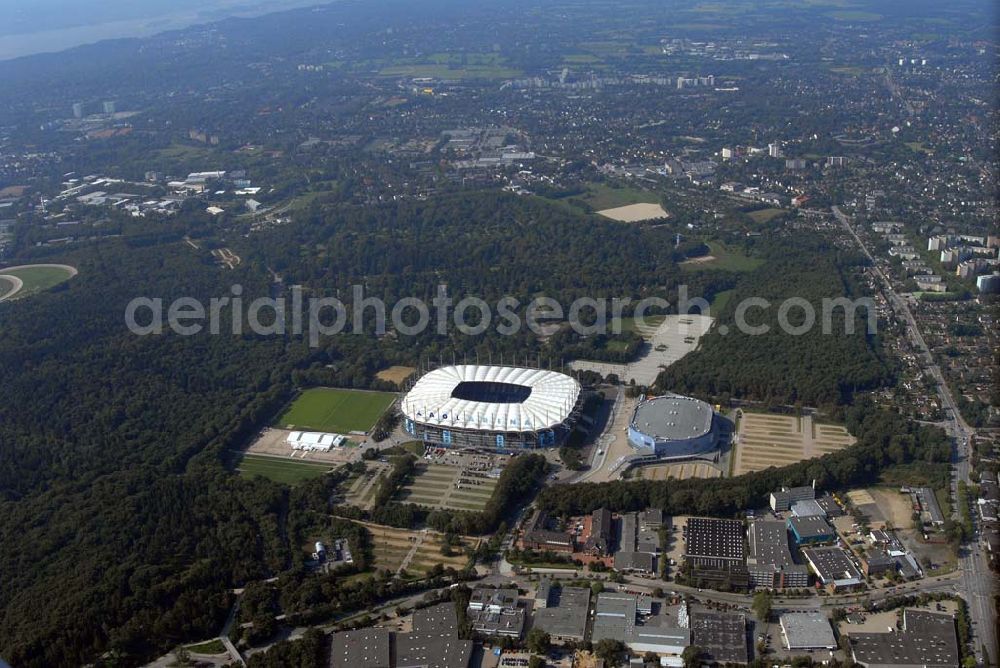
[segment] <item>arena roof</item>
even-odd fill
[[[416,422],[444,427],[513,432],[532,432],[551,428],[564,422],[571,414],[577,403],[581,390],[579,383],[568,375],[548,370],[478,365],[458,365],[439,368],[421,377],[403,399],[401,405],[403,414]]]
[[[639,403],[635,410],[632,421],[632,427],[642,433],[659,439],[675,441],[700,437],[712,429],[713,410],[707,403],[693,398],[676,395],[667,395],[660,397],[649,398]]]

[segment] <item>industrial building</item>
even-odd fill
[[[926,487],[915,488],[911,491],[920,508],[923,521],[936,526],[944,525],[945,519],[938,502],[933,489]]]
[[[534,619],[534,627],[545,630],[555,642],[581,641],[585,639],[590,603],[591,590],[585,587],[555,586],[548,580],[544,580],[539,586],[535,600]]]
[[[734,563],[745,564],[744,533],[743,523],[737,520],[692,517],[688,519],[684,529],[685,539],[685,559],[693,564],[720,566]]]
[[[838,647],[829,619],[820,611],[807,611],[805,612],[786,612],[780,616],[780,622],[785,648],[791,651],[800,650],[810,651],[823,649],[834,650]]]
[[[847,552],[837,546],[828,547],[806,548],[802,550],[802,554],[812,568],[821,583],[831,592],[836,592],[854,589],[863,585],[863,577]]]
[[[631,594],[603,592],[598,595],[595,609],[591,641],[595,644],[604,639],[611,639],[621,641],[635,653],[653,652],[657,654],[680,655],[690,643],[690,630],[671,624],[665,618],[645,619],[640,623],[639,614],[649,615],[652,611],[649,597],[638,597]]]
[[[816,544],[830,542],[836,539],[836,532],[823,516],[806,516],[802,517],[794,516],[787,520],[787,526],[797,545]]]
[[[684,558],[690,568],[690,577],[696,586],[716,588],[745,589],[750,586],[750,578],[746,564],[746,555],[744,545],[744,529],[742,521],[708,518],[689,518],[684,529],[686,544]]]
[[[818,500],[812,499],[797,501],[793,503],[790,510],[795,517],[826,517],[827,513]]]
[[[901,631],[882,633],[851,633],[848,637],[853,661],[867,668],[958,668],[960,659],[954,619],[949,615],[906,609],[903,613],[903,627]]]
[[[518,590],[513,588],[507,589],[476,588],[472,591],[467,611],[469,621],[474,632],[487,636],[498,636],[514,638],[520,638],[525,624],[525,610],[518,605]]]
[[[737,613],[711,612],[692,612],[690,618],[692,644],[701,649],[701,662],[712,664],[749,663],[749,654],[746,619],[744,615]]]
[[[705,455],[718,449],[719,442],[715,413],[709,404],[693,398],[670,394],[661,397],[641,398],[634,411],[628,430],[628,442],[642,454],[652,454],[663,459],[682,459]]]
[[[751,584],[756,587],[773,589],[802,588],[809,586],[809,571],[807,565],[795,563],[789,548],[787,528],[783,522],[759,520],[751,523],[748,532],[748,549],[747,565]]]
[[[401,401],[405,431],[414,437],[437,446],[485,448],[505,452],[560,445],[572,430],[580,414],[582,400],[581,385],[568,375],[547,370],[501,366],[458,365],[438,368],[420,377]]]
[[[662,524],[662,511],[658,518],[650,517],[644,522],[645,513],[626,513],[621,515],[618,522],[618,532],[617,549],[614,554],[614,568],[620,571],[650,574],[656,573],[656,561],[660,546],[658,529]]]
[[[409,633],[396,633],[385,629],[373,628],[340,632],[332,635],[330,662],[331,668],[409,668],[417,666],[433,666],[437,668],[468,668],[472,657],[473,641],[459,639],[457,618],[454,605],[449,602],[413,611],[413,630]]]
[[[790,510],[792,504],[798,501],[809,500],[815,499],[815,485],[790,488],[783,487],[779,491],[770,493],[770,506],[773,512],[785,512]]]

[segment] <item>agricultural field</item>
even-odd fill
[[[440,508],[456,510],[481,511],[485,508],[497,483],[496,479],[463,474],[463,469],[447,465],[419,463],[417,467],[417,472],[412,481],[403,486],[396,497],[398,501],[412,503],[429,508]]]
[[[809,416],[801,418],[793,416],[751,413],[744,412],[739,422],[739,429],[735,451],[733,476],[763,470],[771,466],[780,467],[834,452],[853,444],[855,439],[842,426],[817,424]]]
[[[16,266],[0,270],[0,299],[20,299],[49,289],[72,278],[77,275],[77,270],[73,267],[66,265],[46,264]]]
[[[416,368],[407,366],[402,366],[394,365],[380,371],[376,375],[377,379],[393,383],[400,387],[416,372]]]
[[[460,537],[460,544],[453,547],[451,556],[445,556],[442,552],[444,536],[431,530],[413,531],[367,523],[363,523],[370,533],[373,545],[374,567],[378,569],[385,569],[396,572],[402,569],[411,575],[422,575],[439,563],[446,567],[463,569],[470,559],[464,553],[465,546],[475,548],[478,542],[476,538]]]
[[[275,426],[287,429],[301,429],[344,434],[369,431],[397,397],[394,393],[327,388],[313,388],[304,391],[276,421]]]
[[[236,468],[242,476],[250,478],[258,475],[279,483],[294,485],[326,474],[333,469],[327,465],[286,458],[245,454],[240,459],[236,466]]]

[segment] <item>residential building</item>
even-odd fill
[[[586,551],[596,556],[607,556],[613,553],[613,520],[611,512],[604,507],[593,512],[591,518],[591,531],[584,547]]]

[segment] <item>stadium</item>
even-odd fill
[[[572,430],[580,414],[582,399],[580,383],[566,374],[540,369],[478,365],[458,365],[438,368],[419,378],[401,402],[405,431],[426,443],[448,447],[483,448],[502,451],[513,451],[560,445]]]
[[[642,397],[636,407],[628,429],[628,441],[640,454],[651,455],[661,459],[682,459],[708,455],[716,450],[718,443],[718,431],[714,411],[709,404],[693,398],[670,394],[659,397]]]

